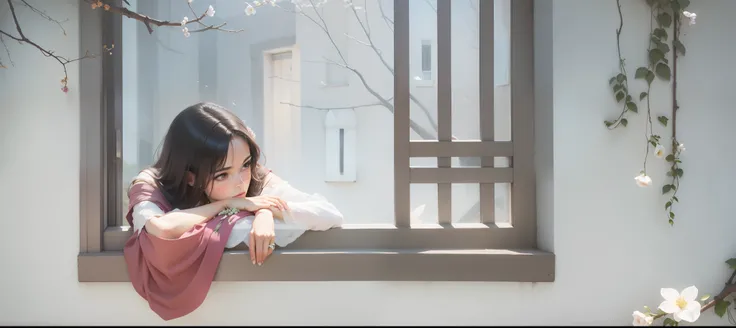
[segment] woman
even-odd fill
[[[204,300],[224,247],[233,247],[244,241],[248,246],[252,264],[262,265],[277,245],[284,246],[296,239],[306,230],[324,230],[342,225],[343,215],[324,198],[299,191],[259,164],[260,151],[253,134],[238,117],[223,107],[210,103],[199,103],[185,109],[174,118],[165,137],[161,155],[152,167],[144,170],[132,181],[129,193],[130,203],[127,218],[135,232],[126,244],[124,252],[131,280],[138,291],[162,317],[174,318],[193,311]],[[182,304],[165,300],[180,299]]]

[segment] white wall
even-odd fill
[[[629,128],[610,132],[601,123],[616,112],[606,81],[617,68],[614,28],[619,24],[614,3],[579,0],[545,2],[538,29],[547,31],[554,41],[539,40],[538,44],[552,46],[550,58],[541,58],[538,63],[553,63],[553,89],[548,85],[539,118],[550,117],[553,121],[541,124],[553,132],[551,152],[542,157],[553,161],[554,171],[544,170],[541,180],[544,202],[540,232],[557,255],[555,283],[460,283],[434,282],[214,283],[207,300],[196,312],[168,324],[435,324],[538,324],[630,324],[632,311],[644,305],[655,306],[660,302],[659,287],[683,288],[693,283],[704,293],[718,292],[729,273],[723,261],[734,256],[736,222],[730,214],[728,191],[736,179],[731,167],[736,155],[728,151],[736,133],[728,129],[736,116],[731,109],[729,76],[736,74],[728,55],[736,50],[736,45],[722,42],[736,26],[728,14],[736,11],[735,1],[693,1],[692,10],[698,13],[698,21],[683,38],[689,54],[680,61],[680,139],[688,146],[683,158],[685,171],[676,226],[669,228],[662,214],[664,200],[656,188],[642,189],[635,186],[632,178],[640,169],[642,153],[643,115],[630,118]],[[0,72],[0,155],[0,196],[7,234],[0,240],[2,268],[0,283],[0,324],[164,324],[127,283],[77,283],[76,261],[79,238],[79,107],[77,66],[70,65],[70,94],[60,92],[61,67],[31,47],[7,42],[16,66]],[[54,25],[21,8],[18,12],[26,34],[42,44],[71,57],[78,53],[78,25],[66,23],[68,37],[57,36]],[[643,38],[649,23],[643,3],[624,2],[625,25],[622,48],[631,69],[645,62]],[[44,9],[74,21],[77,17],[76,1],[43,2]],[[657,83],[653,93],[656,114],[667,112],[668,98],[664,84]],[[650,173],[656,184],[663,180],[666,164],[650,159]],[[0,6],[0,29],[13,30],[6,7]],[[727,324],[709,312],[699,324]],[[39,203],[48,211],[38,212]]]

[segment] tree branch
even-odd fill
[[[69,59],[63,56],[55,55],[53,51],[47,50],[25,36],[18,20],[12,0],[7,0],[19,37],[14,36],[0,29],[0,34],[4,35],[21,43],[26,43],[35,47],[39,50],[47,57],[51,57],[58,61],[62,65],[64,72],[64,79],[61,80],[64,86],[61,88],[64,92],[68,91],[67,85],[68,79],[68,73],[66,65],[70,63],[78,61],[85,58],[92,58],[97,56],[89,53],[89,51],[82,57],[74,59]]]
[[[363,23],[359,17],[355,6],[351,4],[351,8],[354,15],[364,33],[368,40],[369,45],[377,56],[386,69],[388,69],[391,74],[394,75],[394,70],[392,66],[386,61],[381,50],[377,48],[375,44],[372,39],[370,31]],[[414,95],[410,93],[409,95],[411,100],[422,110],[428,119],[435,133],[438,133],[438,123],[434,119],[431,114],[427,107],[418,99]]]
[[[382,17],[390,31],[393,33],[394,29],[394,24],[393,20],[388,17],[385,13],[383,9],[382,2],[382,0],[379,0],[377,1],[379,8]]]
[[[172,21],[155,19],[155,18],[132,11],[124,7],[121,7],[98,0],[84,0],[88,3],[92,5],[93,9],[98,8],[100,3],[105,10],[114,13],[136,20],[141,21],[147,27],[149,34],[153,34],[153,29],[151,25],[155,25],[159,27],[164,26],[182,27],[181,21]],[[220,27],[225,25],[224,23],[219,26],[211,26],[200,23],[206,16],[206,12],[197,17],[196,19],[190,20],[183,25],[194,24],[200,24],[206,26],[206,29],[196,30],[189,32],[200,32],[205,30],[214,29],[229,32],[241,32],[242,30],[237,31],[221,29]]]
[[[35,12],[44,18],[48,20],[57,24],[62,31],[65,36],[67,35],[65,30],[62,25],[61,22],[51,17],[45,12],[38,9],[31,5],[25,0],[21,0],[22,3],[33,11]],[[68,19],[64,21],[64,22],[68,21]]]
[[[281,102],[279,103],[284,104],[295,107],[302,108],[321,110],[335,110],[354,109],[377,106],[383,106],[383,104],[379,102],[375,103],[360,105],[351,106],[337,107],[318,107],[306,105],[299,105],[291,103],[285,102]],[[392,97],[388,99],[389,101],[393,100],[393,97]]]

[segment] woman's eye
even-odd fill
[[[220,181],[225,180],[227,176],[227,174],[223,173],[224,174],[217,175],[215,178],[215,180]]]
[[[247,162],[243,164],[243,168],[249,168],[250,166],[250,162]]]

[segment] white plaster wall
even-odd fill
[[[640,169],[642,157],[643,114],[630,118],[629,128],[611,132],[603,128],[602,121],[616,112],[606,81],[617,68],[614,28],[619,24],[614,3],[579,0],[560,0],[542,3],[538,29],[548,31],[553,40],[538,40],[537,44],[551,46],[537,63],[552,63],[552,74],[545,75],[555,86],[546,85],[539,119],[552,119],[541,124],[553,134],[542,157],[552,162],[554,170],[540,168],[546,212],[540,214],[540,234],[557,255],[555,283],[364,282],[214,283],[206,302],[192,315],[167,323],[161,322],[127,283],[77,283],[76,258],[79,248],[79,107],[77,67],[70,65],[70,92],[60,92],[61,67],[31,47],[7,42],[16,66],[0,71],[0,204],[3,210],[6,234],[0,240],[2,270],[0,274],[0,324],[160,324],[183,325],[208,324],[349,324],[360,325],[417,324],[535,325],[587,324],[630,325],[632,311],[644,305],[655,306],[660,302],[659,287],[682,288],[694,283],[704,294],[717,292],[729,274],[723,261],[736,255],[735,223],[729,203],[730,188],[736,180],[732,167],[735,155],[727,150],[736,136],[730,125],[736,118],[732,107],[730,78],[736,71],[729,63],[736,45],[726,42],[735,26],[730,14],[736,11],[736,1],[693,1],[692,10],[698,13],[698,21],[683,38],[689,54],[680,61],[680,138],[689,148],[683,156],[685,171],[676,226],[668,227],[662,211],[664,200],[656,188],[640,189],[632,181]],[[78,24],[66,23],[67,37],[60,36],[53,24],[19,8],[19,19],[29,22],[23,31],[37,42],[71,57],[78,53]],[[643,4],[624,1],[625,26],[622,49],[631,69],[643,63],[648,18]],[[45,9],[73,22],[77,19],[77,1],[42,2]],[[666,113],[669,105],[666,86],[659,81],[653,91],[654,113]],[[650,159],[650,172],[657,185],[663,180],[666,164]],[[13,30],[6,7],[0,5],[0,30]],[[709,312],[698,324],[727,324]]]

